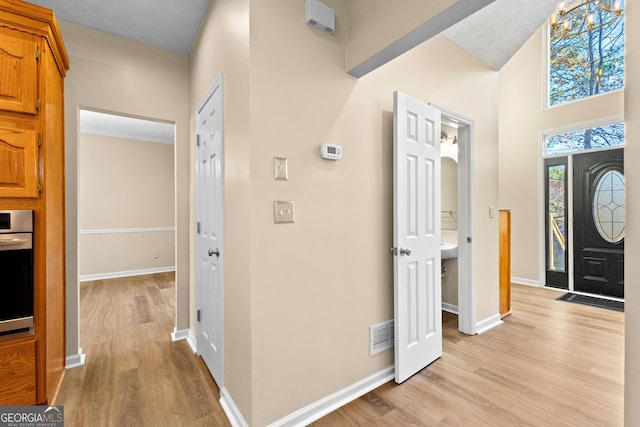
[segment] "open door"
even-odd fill
[[[400,92],[394,92],[394,249],[394,301],[395,323],[395,382],[401,383],[434,361],[442,355],[441,280],[440,181],[440,111],[422,102],[415,100]]]

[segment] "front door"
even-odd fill
[[[625,186],[622,149],[611,150],[578,154],[574,155],[574,183],[573,187],[574,199],[574,275],[575,291],[624,298],[624,248],[625,226]]]
[[[219,387],[223,387],[223,277],[222,270],[224,257],[222,236],[223,228],[223,189],[222,160],[223,141],[222,98],[222,75],[219,75],[214,84],[197,108],[196,115],[197,150],[196,187],[197,295],[197,348]]]
[[[395,325],[395,382],[401,383],[434,361],[442,355],[441,280],[440,269],[441,256],[440,203],[440,111],[397,91],[394,95],[394,249],[394,303]]]

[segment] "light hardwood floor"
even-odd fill
[[[624,314],[555,300],[561,294],[552,290],[512,285],[512,314],[504,319],[504,324],[477,336],[467,336],[457,332],[457,317],[445,312],[443,332],[443,357],[399,386],[391,382],[317,421],[313,426],[522,426],[550,427],[623,426],[624,336]]]
[[[470,337],[457,332],[457,316],[444,314],[444,356],[400,386],[390,382],[312,424],[319,426],[623,426],[623,379],[624,317],[622,313],[587,307],[553,300],[561,294],[550,290],[512,285],[512,313],[501,325],[478,336]],[[218,402],[218,390],[200,359],[192,353],[186,342],[171,343],[169,335],[173,327],[173,275],[166,274],[134,278],[82,283],[81,289],[82,342],[87,352],[87,365],[67,371],[56,404],[65,405],[65,426],[229,426]]]
[[[175,314],[174,301],[175,284],[173,272],[153,275],[85,282],[81,283],[80,296],[81,334],[80,341],[86,355],[86,364],[82,367],[67,370],[55,404],[64,406],[66,427],[107,426],[230,426],[218,402],[219,392],[201,359],[194,355],[186,341],[171,342]]]

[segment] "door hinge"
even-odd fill
[[[472,238],[471,237],[467,237],[467,243],[472,243]]]
[[[39,111],[41,107],[41,103],[40,99],[36,99],[36,111]]]
[[[197,225],[197,234],[200,234],[201,230],[201,224],[198,220]]]
[[[39,135],[38,134],[37,143],[38,148],[42,148],[43,142],[42,137],[43,136]]]
[[[200,322],[201,320],[201,311],[199,310],[197,310],[197,321]]]
[[[40,51],[41,50],[37,49],[35,51],[35,60],[38,61],[40,60]]]
[[[196,143],[199,148],[201,144],[200,141],[201,135],[199,134],[197,134],[196,137]]]
[[[43,189],[43,187],[41,182],[39,182],[38,185],[38,193],[42,193]]]

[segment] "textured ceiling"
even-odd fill
[[[553,13],[558,4],[558,0],[497,0],[446,30],[442,34],[461,47],[495,69],[500,70],[508,61]]]
[[[57,18],[65,20],[157,47],[169,50],[186,55],[190,53],[194,41],[211,0],[26,0],[30,3],[53,9]]]
[[[188,55],[212,0],[26,0],[31,3],[53,9],[58,18],[153,46]],[[443,35],[496,70],[500,69],[544,22],[551,15],[558,4],[558,0],[497,0],[488,6],[444,31]],[[99,114],[84,111],[81,120],[84,132],[161,142],[173,143],[173,126],[165,123],[139,121],[118,116]]]
[[[188,55],[211,0],[28,0],[28,2],[53,9],[58,18],[158,47]],[[498,71],[542,24],[552,13],[558,4],[558,0],[497,0],[488,6],[443,32],[446,37]]]

